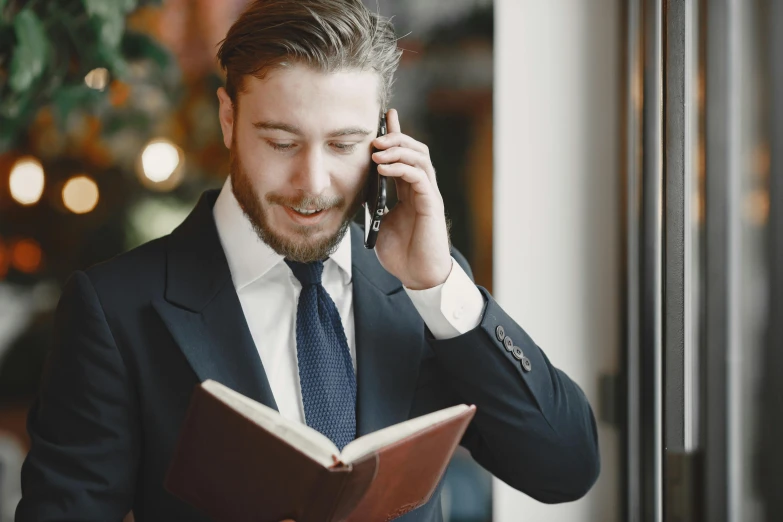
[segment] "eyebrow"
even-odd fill
[[[261,121],[253,123],[253,127],[260,130],[278,130],[299,136],[303,136],[304,133],[296,126],[281,122],[271,121]],[[328,138],[332,138],[353,135],[370,135],[372,131],[356,126],[331,131],[327,135]]]

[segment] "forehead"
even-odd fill
[[[367,124],[376,120],[380,112],[379,92],[380,78],[377,73],[370,71],[350,70],[325,73],[303,65],[294,65],[270,70],[262,80],[251,76],[244,79],[242,92],[238,94],[240,118],[263,119],[281,121],[303,127],[356,124],[361,120]]]

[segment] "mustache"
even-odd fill
[[[346,200],[341,196],[316,195],[304,194],[297,196],[287,196],[275,193],[268,193],[265,198],[269,203],[300,208],[313,208],[322,209],[337,208],[343,206]]]

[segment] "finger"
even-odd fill
[[[377,152],[373,154],[373,159],[376,163],[383,164],[387,164],[399,162],[407,164],[424,170],[429,175],[434,169],[431,164],[429,157],[422,153],[409,148],[401,147],[392,147],[392,148]]]
[[[437,185],[436,171],[428,155],[405,147],[392,147],[392,148],[377,152],[373,154],[373,160],[377,163],[381,164],[385,163],[388,164],[396,162],[405,163],[415,167],[420,168],[426,173],[429,180],[436,188]]]
[[[409,184],[416,193],[430,195],[433,191],[433,187],[427,175],[423,170],[404,163],[393,163],[391,164],[382,164],[378,166],[378,172],[383,176],[401,179]]]
[[[429,149],[426,144],[420,142],[405,134],[398,132],[391,133],[391,132],[386,135],[375,139],[373,143],[373,146],[380,150],[384,150],[396,146],[406,147],[420,152],[429,156]]]
[[[386,114],[387,126],[387,133],[400,133],[401,129],[398,112],[394,109],[389,109]]]

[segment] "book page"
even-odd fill
[[[470,408],[468,405],[463,404],[441,410],[388,427],[361,437],[348,444],[340,455],[341,460],[345,463],[350,463],[358,460],[362,457],[434,425],[457,416]]]
[[[242,415],[297,449],[325,467],[331,467],[334,462],[332,456],[341,454],[331,440],[319,432],[301,423],[284,418],[280,413],[237,392],[216,381],[208,380],[201,383],[204,389]]]

